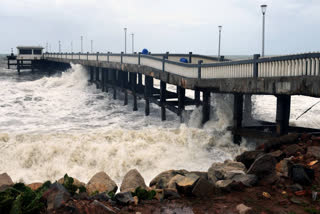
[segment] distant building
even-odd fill
[[[42,55],[43,50],[44,48],[40,46],[18,46],[17,48],[18,52],[17,59],[40,59]]]

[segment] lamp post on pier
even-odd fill
[[[132,54],[134,54],[134,33],[131,34],[132,38]]]
[[[219,30],[219,39],[218,52],[218,58],[220,58],[221,43],[221,36],[222,26],[220,26],[222,25],[218,26]]]
[[[263,17],[262,30],[262,52],[261,56],[263,57],[264,55],[265,49],[264,51],[265,47],[265,15],[267,7],[267,5],[261,5],[261,9]]]
[[[127,44],[127,28],[124,28],[124,36],[125,36],[124,41],[125,49],[124,47],[124,52],[126,55],[127,46],[126,48]]]

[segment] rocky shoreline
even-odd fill
[[[135,169],[130,170],[123,178],[120,189],[116,184],[105,172],[99,172],[92,177],[87,184],[67,175],[55,182],[34,183],[26,185],[21,183],[13,183],[10,177],[6,173],[0,174],[0,213],[238,213],[242,214],[251,213],[259,213],[263,214],[270,213],[320,213],[320,169],[320,138],[309,134],[292,134],[272,140],[261,145],[254,151],[248,151],[238,156],[233,160],[228,160],[223,163],[213,163],[207,172],[201,172],[182,170],[170,170],[161,173],[151,180],[149,186],[147,186],[142,175]]]

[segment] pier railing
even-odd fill
[[[311,53],[260,58],[260,55],[254,55],[252,59],[246,60],[229,61],[224,59],[204,56],[200,55],[182,54],[153,54],[146,55],[138,53],[139,54],[131,54],[97,53],[45,53],[44,58],[53,58],[77,60],[103,61],[108,62],[122,63],[148,66],[161,71],[170,73],[189,78],[209,79],[220,78],[247,78],[270,77],[295,76],[317,76],[320,72],[320,53]],[[178,61],[182,57],[189,59],[192,63],[183,63]]]

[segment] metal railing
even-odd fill
[[[119,63],[131,64],[147,66],[161,71],[170,73],[189,78],[209,79],[222,78],[244,78],[298,76],[316,76],[320,74],[320,53],[311,53],[292,55],[259,58],[259,55],[254,55],[252,59],[246,60],[229,61],[227,60],[220,61],[216,60],[215,63],[202,63],[207,56],[196,55],[184,54],[160,54],[144,55],[140,53],[136,54],[131,54],[97,53],[45,53],[44,58],[53,58],[77,60],[101,61]],[[182,56],[193,57],[198,60],[196,65],[194,61],[192,63],[183,63],[175,60]],[[214,60],[210,56],[207,60]]]

